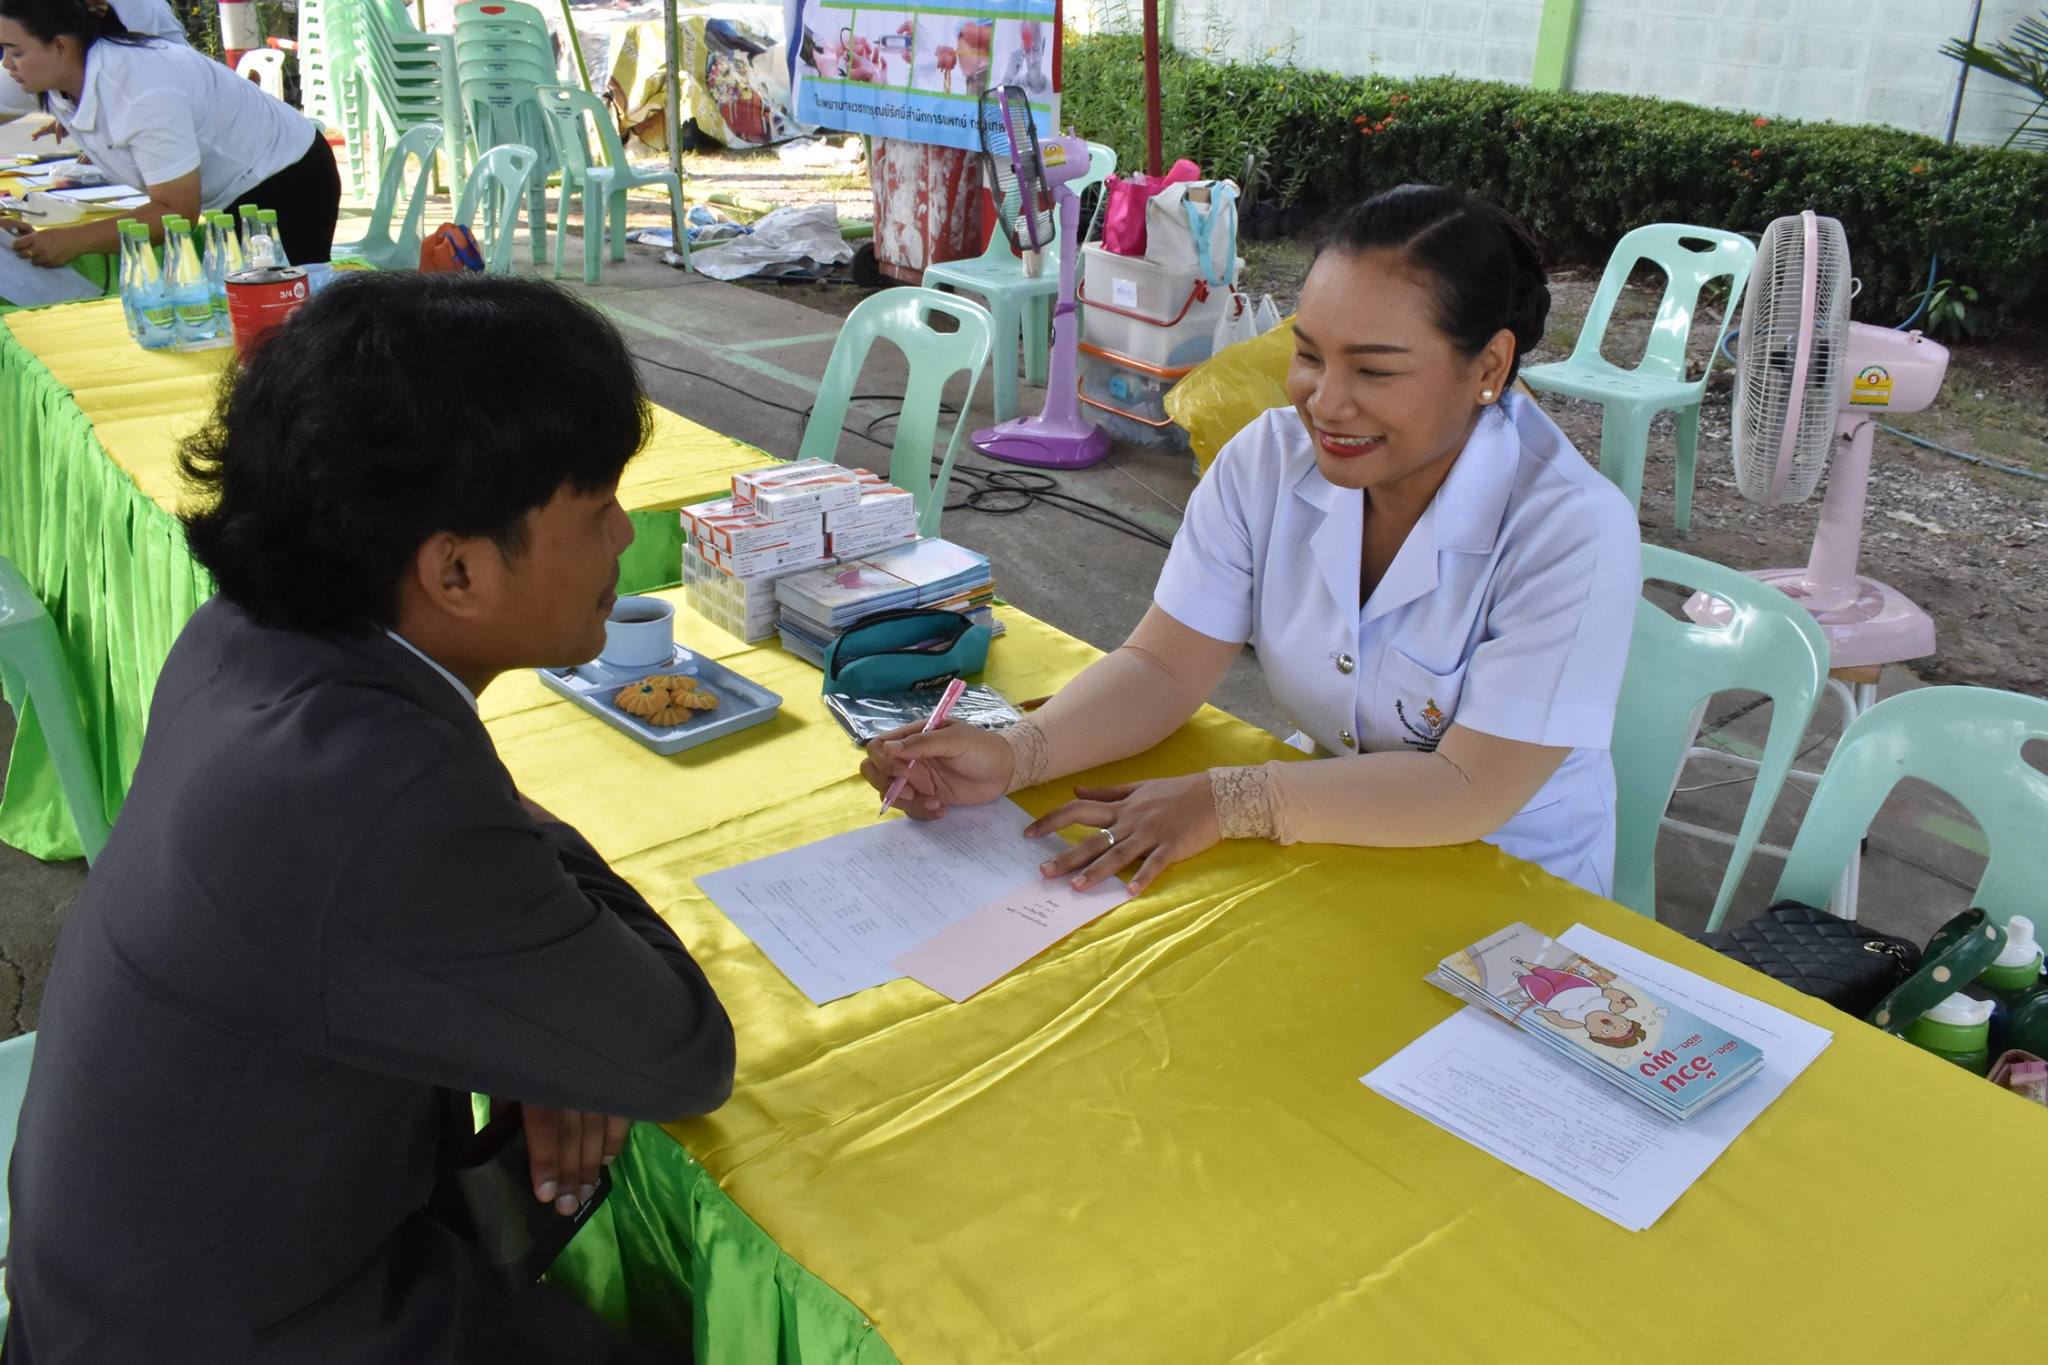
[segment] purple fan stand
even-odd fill
[[[976,450],[1002,461],[1034,467],[1074,469],[1090,467],[1106,459],[1112,446],[1108,435],[1081,415],[1075,372],[1078,317],[1075,282],[1078,253],[1074,246],[1079,230],[1080,197],[1062,185],[1054,191],[1059,204],[1061,253],[1059,295],[1054,314],[1054,333],[1044,410],[1037,417],[1017,419],[974,432],[971,439]]]

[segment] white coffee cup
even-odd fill
[[[657,598],[641,596],[621,596],[614,603],[606,623],[606,643],[599,657],[603,663],[621,667],[654,667],[668,664],[674,656],[674,608],[671,603]]]

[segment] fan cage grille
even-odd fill
[[[1811,497],[1825,470],[1845,386],[1851,290],[1846,235],[1838,219],[1817,217],[1814,307],[1809,358],[1803,380],[1796,430],[1786,440],[1795,369],[1802,332],[1802,283],[1806,265],[1805,231],[1800,216],[1775,219],[1764,233],[1744,298],[1733,407],[1732,442],[1738,490],[1755,501],[1800,501]],[[1781,494],[1772,496],[1781,463],[1787,463]]]

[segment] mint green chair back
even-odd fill
[[[1972,903],[2001,921],[2015,913],[2039,917],[2048,891],[2048,775],[2028,763],[2022,751],[2029,742],[2048,745],[2048,700],[1985,687],[1941,686],[1900,693],[1876,704],[1856,719],[1838,742],[1791,848],[1773,898],[1824,907],[1842,873],[1859,854],[1864,837],[1884,801],[1902,778],[1917,778],[1946,792],[1977,822],[1989,846],[1989,858]]]
[[[361,259],[380,269],[410,269],[417,268],[429,179],[436,149],[444,136],[440,125],[426,124],[411,129],[402,136],[386,158],[366,235],[356,242],[336,245],[334,254]],[[405,192],[406,171],[410,164],[415,164],[404,219],[394,233],[393,220],[400,195]]]
[[[994,320],[994,416],[999,423],[1017,415],[1020,345],[1027,382],[1042,384],[1046,381],[1050,330],[1050,303],[1058,294],[1061,255],[1068,245],[1057,241],[1046,251],[1039,275],[1028,277],[1001,230],[996,228],[981,256],[931,265],[924,271],[923,282],[927,288],[947,287],[982,297]],[[1088,174],[1072,185],[1077,194],[1101,185],[1117,168],[1117,154],[1107,146],[1091,143]],[[1100,197],[1083,242],[1090,238],[1103,207]]]
[[[1732,619],[1722,628],[1674,618],[1647,600],[1640,601],[1611,746],[1618,790],[1614,899],[1644,915],[1656,917],[1655,852],[1661,826],[1706,703],[1716,692],[1760,692],[1772,701],[1771,721],[1759,770],[1706,927],[1718,929],[1753,855],[1825,685],[1830,661],[1827,640],[1812,616],[1777,589],[1722,565],[1661,547],[1642,546],[1642,579],[1704,592],[1730,605]]]
[[[859,374],[877,340],[886,340],[903,352],[909,370],[892,450],[889,479],[912,494],[918,507],[920,535],[937,535],[948,482],[982,370],[989,356],[993,323],[987,311],[974,302],[927,289],[898,287],[868,297],[847,316],[833,348],[798,451],[798,458],[835,461]],[[966,390],[936,476],[933,472],[933,456],[945,385],[963,371],[967,376]],[[932,326],[934,314],[955,319],[958,331],[941,333]]]
[[[0,1041],[0,1174],[8,1170],[15,1144],[20,1114],[24,1102],[33,1056],[35,1034],[31,1032]],[[11,1214],[5,1182],[0,1180],[0,1247],[4,1247],[11,1230]],[[9,1306],[4,1293],[0,1291],[0,1332],[4,1332],[9,1313]]]
[[[453,221],[472,230],[484,255],[487,273],[510,273],[514,238],[522,205],[539,158],[532,148],[508,144],[494,147],[480,157],[473,168],[456,207]],[[539,234],[539,224],[530,229]]]
[[[92,759],[73,678],[54,621],[12,562],[0,557],[0,688],[16,708],[18,733],[32,724],[38,726],[87,861],[95,860],[110,835],[96,767]]]
[[[534,94],[542,110],[553,154],[562,176],[555,226],[553,262],[555,278],[561,277],[568,203],[574,193],[582,196],[584,275],[586,283],[597,283],[607,242],[611,260],[624,260],[628,190],[649,185],[666,187],[678,220],[685,214],[680,179],[666,167],[639,169],[629,164],[609,107],[597,97],[581,90],[558,85],[537,87]],[[687,269],[689,252],[687,234],[675,244]],[[593,134],[599,151],[594,155],[590,149]]]
[[[1755,246],[1739,235],[1719,229],[1677,224],[1653,224],[1634,229],[1622,238],[1611,255],[1571,356],[1565,361],[1522,368],[1521,377],[1533,388],[1602,404],[1601,471],[1639,505],[1651,421],[1658,412],[1674,411],[1677,421],[1677,465],[1673,519],[1680,533],[1689,532],[1701,398],[1721,340],[1737,311],[1755,256]],[[1616,366],[1599,354],[1616,302],[1631,273],[1645,260],[1659,266],[1667,278],[1644,356],[1632,370]],[[1699,377],[1687,378],[1687,349],[1701,293],[1710,282],[1727,280],[1728,298],[1721,324]]]

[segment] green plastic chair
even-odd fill
[[[919,534],[930,537],[938,532],[948,481],[979,379],[990,352],[993,322],[987,310],[971,301],[924,288],[896,288],[868,297],[847,316],[833,348],[797,456],[834,462],[857,379],[877,339],[890,341],[906,356],[909,372],[892,449],[889,480],[912,494],[919,512]],[[935,477],[932,464],[943,390],[956,373],[967,373],[967,388]],[[934,313],[956,319],[959,330],[943,334],[931,326]]]
[[[31,1032],[0,1041],[0,1172],[5,1172],[10,1164],[32,1062],[35,1034]],[[0,1247],[4,1247],[11,1230],[11,1214],[5,1182],[0,1180]],[[9,1314],[9,1305],[4,1292],[4,1287],[0,1287],[0,1332],[4,1332]]]
[[[1063,243],[1056,241],[1046,250],[1039,276],[1025,276],[1020,258],[1012,252],[1007,237],[997,227],[982,256],[928,265],[922,280],[927,288],[947,287],[981,296],[994,318],[994,416],[999,423],[1017,415],[1018,363],[1021,342],[1028,383],[1043,384],[1047,377],[1051,303],[1058,293]],[[1088,174],[1072,186],[1077,193],[1102,184],[1117,168],[1116,152],[1108,147],[1091,142]],[[1093,220],[1082,241],[1094,235]],[[1098,199],[1095,217],[1099,219],[1103,203]]]
[[[580,193],[583,213],[584,282],[598,282],[606,242],[613,261],[625,260],[627,191],[649,185],[666,186],[677,218],[685,211],[679,178],[665,166],[641,171],[629,164],[608,107],[598,98],[583,91],[561,86],[540,86],[535,90],[562,179],[555,224],[553,267],[555,278],[561,278],[568,205],[572,194]],[[586,125],[594,126],[602,155],[601,162],[591,157]],[[689,250],[686,234],[676,245],[687,269]]]
[[[2048,700],[1989,688],[1942,685],[1901,693],[1876,704],[1856,719],[1838,742],[1792,846],[1773,897],[1822,907],[1859,852],[1868,827],[1899,780],[1913,777],[1939,787],[1966,809],[1985,835],[1991,854],[1970,905],[1985,909],[1999,922],[2014,914],[2040,915],[2048,882],[2048,775],[2028,764],[2021,751],[2028,742],[2048,742]]]
[[[73,680],[54,621],[11,561],[0,557],[0,676],[8,696],[16,699],[17,720],[25,698],[39,721],[52,765],[88,862],[97,857],[109,835],[96,770],[91,759]]]
[[[1676,413],[1677,441],[1674,523],[1681,534],[1689,532],[1701,397],[1721,340],[1736,312],[1755,257],[1755,246],[1742,236],[1718,229],[1676,224],[1653,224],[1634,229],[1620,240],[1609,260],[1571,356],[1563,361],[1521,369],[1522,378],[1534,389],[1594,401],[1603,405],[1600,470],[1639,506],[1650,424],[1662,410]],[[1645,352],[1635,369],[1621,369],[1600,356],[1600,349],[1616,299],[1637,265],[1645,259],[1662,268],[1667,281]],[[1707,283],[1724,278],[1729,281],[1729,301],[1705,367],[1697,379],[1686,378],[1686,351],[1700,293]]]
[[[427,196],[427,181],[444,131],[436,124],[416,126],[402,136],[385,161],[366,236],[356,242],[336,245],[334,254],[363,260],[380,269],[413,269],[417,267]],[[404,219],[394,236],[391,226],[409,162],[417,160],[418,168],[414,175]]]
[[[1731,621],[1723,628],[1676,619],[1647,600],[1640,602],[1618,705],[1612,752],[1618,788],[1614,899],[1644,915],[1656,918],[1655,851],[1661,827],[1706,702],[1718,691],[1761,692],[1772,701],[1771,722],[1761,764],[1706,928],[1717,931],[1754,853],[1827,681],[1829,646],[1816,621],[1781,591],[1719,564],[1654,545],[1641,548],[1642,578],[1705,592],[1731,605]]]
[[[461,194],[452,221],[473,231],[484,253],[487,273],[510,273],[512,250],[522,205],[539,158],[537,151],[524,146],[505,144],[494,147],[477,160]],[[542,230],[537,226],[532,229],[536,234]]]

